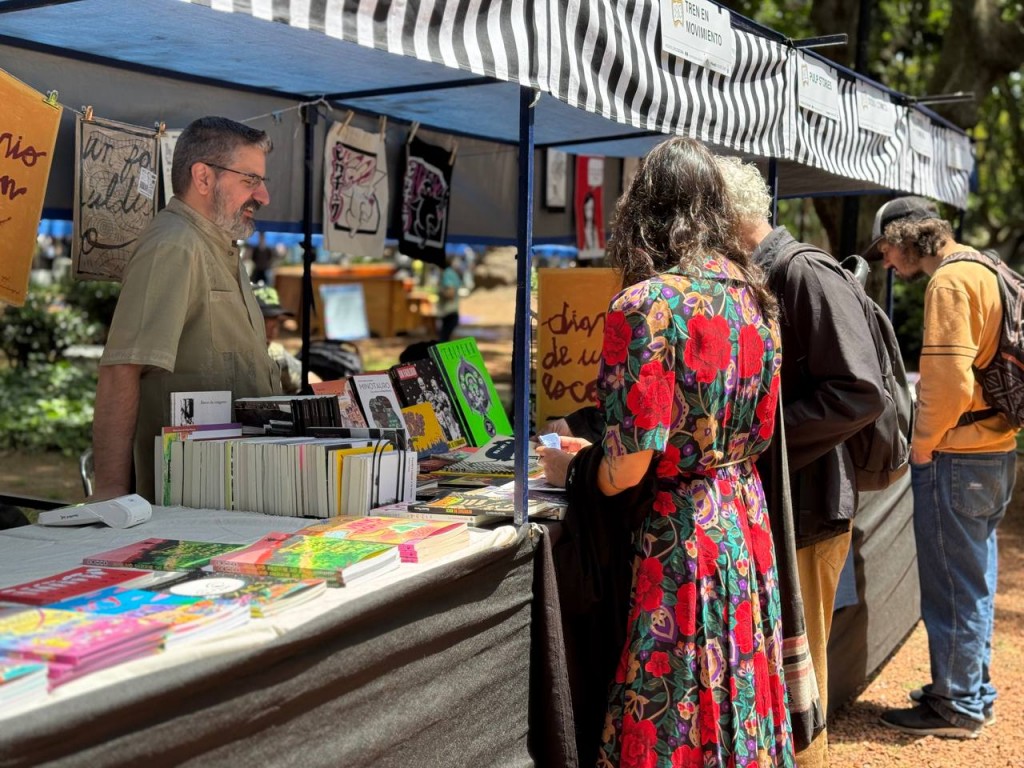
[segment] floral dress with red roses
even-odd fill
[[[794,757],[783,673],[781,614],[773,547],[763,489],[753,461],[768,446],[774,427],[781,360],[777,330],[762,318],[757,301],[735,264],[711,258],[694,275],[673,270],[627,289],[614,298],[607,314],[598,389],[607,424],[604,448],[610,457],[654,449],[658,488],[652,512],[634,535],[635,556],[627,638],[611,688],[598,765],[602,768],[676,768],[794,766]]]

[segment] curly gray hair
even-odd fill
[[[715,155],[715,161],[724,180],[726,192],[740,221],[745,225],[755,224],[771,220],[772,196],[765,181],[756,165],[743,162],[739,157]]]

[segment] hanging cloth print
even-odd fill
[[[406,165],[403,180],[400,231],[400,250],[405,255],[441,266],[445,266],[445,247],[447,227],[447,217],[453,166],[453,153],[449,149],[429,144],[414,138],[406,146]]]
[[[383,256],[388,198],[388,184],[385,145],[380,133],[369,132],[341,123],[335,123],[328,132],[325,146],[324,187],[324,239],[327,250],[362,258],[379,259]]]

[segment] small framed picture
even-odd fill
[[[546,208],[553,210],[565,210],[567,203],[568,159],[567,153],[554,149],[547,149],[545,159],[545,192],[544,203]]]

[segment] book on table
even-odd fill
[[[50,686],[62,684],[90,672],[141,656],[155,653],[162,646],[168,625],[156,620],[93,614],[42,607],[10,605],[0,607],[0,652],[20,658],[47,661]]]
[[[70,598],[106,587],[137,580],[146,573],[143,571],[95,566],[83,566],[36,580],[0,589],[0,601],[7,601],[39,606]]]
[[[326,581],[322,579],[283,579],[235,574],[205,573],[195,578],[166,587],[157,587],[153,589],[180,596],[235,601],[247,604],[253,617],[264,618],[275,616],[288,609],[304,605],[323,594],[326,588]]]
[[[232,393],[228,390],[219,390],[215,391],[194,391],[174,392],[170,393],[170,426],[176,427],[181,426],[211,424],[224,424],[232,421]]]
[[[425,562],[442,556],[469,545],[469,532],[465,523],[447,521],[441,522],[405,519],[382,516],[353,517],[342,516],[311,525],[298,531],[304,535],[320,535],[328,537],[396,545],[402,562]]]
[[[155,620],[167,625],[166,647],[170,648],[185,642],[193,642],[243,626],[250,619],[250,610],[247,602],[178,595],[168,592],[124,588],[114,586],[49,605],[54,609],[78,611],[83,613]]]
[[[346,586],[370,577],[379,575],[398,567],[400,561],[398,549],[393,545],[276,532],[267,535],[254,544],[234,554],[215,557],[211,562],[212,570],[222,573],[238,573],[244,575],[305,579],[310,578],[324,579],[331,585]]]
[[[448,511],[444,509],[433,509],[429,511],[422,511],[422,506],[418,504],[415,510],[411,508],[412,501],[385,505],[372,509],[373,515],[398,518],[408,520],[437,522],[448,524],[455,522],[463,523],[469,526],[480,526],[498,522],[507,522],[507,516],[484,512],[477,512],[470,510],[462,510]]]
[[[499,434],[474,450],[465,451],[460,460],[434,470],[437,474],[448,475],[480,475],[513,477],[515,469],[514,455],[515,447],[515,438]],[[527,447],[527,474],[531,475],[539,473],[539,456],[531,445]]]
[[[430,356],[437,363],[447,391],[456,408],[463,435],[472,446],[481,446],[497,435],[511,436],[513,432],[507,415],[475,341],[471,336],[438,344],[430,348]]]
[[[514,516],[514,483],[508,483],[502,486],[493,486],[463,491],[455,491],[428,501],[419,501],[409,505],[408,509],[409,513],[443,513],[455,516],[460,515],[486,514],[509,518]],[[547,500],[529,498],[527,502],[527,513],[532,518],[561,519],[564,514],[565,505]]]
[[[150,538],[138,542],[83,558],[83,564],[110,567],[131,567],[149,570],[176,571],[197,569],[206,566],[212,557],[239,549],[245,545],[156,538]]]
[[[446,389],[440,370],[431,358],[396,365],[388,370],[397,395],[403,406],[407,407],[428,402],[433,408],[446,439],[450,450],[463,446],[466,442],[456,409]]]
[[[45,701],[48,691],[47,679],[48,675],[48,667],[45,662],[18,658],[0,652],[0,717],[13,714],[40,702]]]
[[[406,423],[413,449],[417,451],[419,456],[426,456],[449,451],[449,446],[437,416],[432,405],[426,402],[404,407],[401,412]]]
[[[405,429],[406,425],[401,411],[402,405],[399,400],[387,372],[369,372],[350,376],[351,385],[369,427],[384,429]]]
[[[323,395],[335,395],[338,400],[340,416],[340,427],[349,428],[366,428],[368,425],[352,390],[351,381],[347,378],[342,378],[337,380],[311,383],[311,387],[314,394]]]

